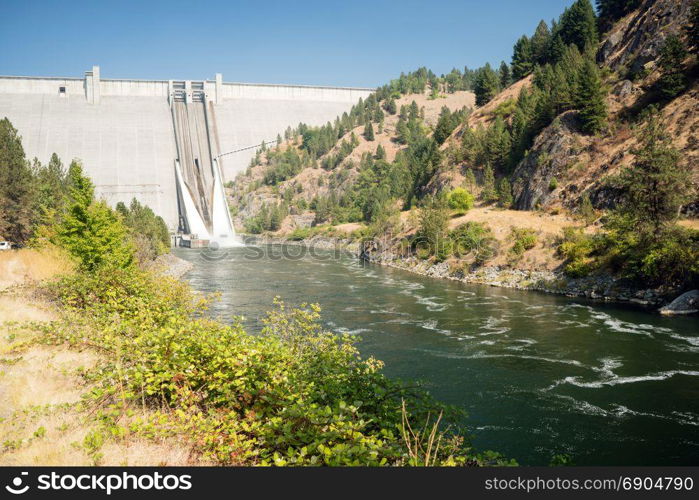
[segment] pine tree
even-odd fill
[[[657,83],[658,88],[662,96],[667,99],[672,99],[681,93],[685,88],[687,84],[687,79],[684,70],[684,60],[687,56],[687,52],[681,40],[675,35],[670,35],[666,39],[661,50],[658,62],[661,73]]]
[[[486,65],[478,70],[475,80],[474,91],[476,98],[476,103],[478,106],[482,106],[488,103],[499,91],[500,83],[498,75],[487,62]]]
[[[386,109],[389,114],[394,115],[397,113],[397,106],[396,102],[394,98],[390,98],[387,103],[386,108]]]
[[[276,231],[280,229],[282,221],[279,205],[275,205],[270,211],[269,224],[269,231]]]
[[[618,209],[627,219],[629,230],[643,232],[660,238],[663,227],[677,219],[681,206],[689,200],[692,187],[689,166],[679,162],[680,154],[672,145],[672,141],[659,117],[657,110],[652,110],[648,121],[641,131],[639,138],[641,147],[633,152],[637,158],[632,166],[624,170],[618,179],[618,184],[626,194],[625,201]]]
[[[527,36],[525,34],[516,42],[513,49],[512,64],[512,74],[515,81],[520,80],[532,72],[534,67],[531,43]]]
[[[53,152],[48,165],[39,167],[35,173],[37,188],[36,209],[36,213],[42,217],[44,223],[50,223],[54,221],[45,219],[46,214],[51,213],[53,217],[59,217],[65,206],[67,195],[67,174],[59,157]]]
[[[365,126],[363,134],[366,140],[368,141],[372,141],[375,139],[374,134],[373,126],[371,122],[367,122]]]
[[[21,142],[21,138],[8,119],[4,118],[0,122],[0,236],[8,239],[13,242],[22,244],[31,236],[35,215],[33,210],[36,193],[31,169],[25,158],[25,154]]]
[[[578,106],[580,113],[582,131],[589,134],[594,134],[600,132],[606,126],[607,110],[604,90],[597,66],[591,60],[587,59],[579,75],[578,98]]]
[[[468,168],[464,176],[463,186],[470,192],[474,192],[476,185],[476,179],[472,168]]]
[[[503,208],[510,209],[513,203],[513,198],[510,184],[507,178],[503,177],[498,184],[498,205]]]
[[[435,140],[439,144],[443,144],[451,134],[458,124],[458,113],[452,113],[447,106],[443,106],[441,110],[433,136]]]
[[[548,53],[547,57],[548,61],[552,64],[559,62],[562,58],[566,49],[566,46],[560,34],[555,34],[557,35],[553,36],[548,48]]]
[[[695,0],[691,7],[688,23],[686,30],[690,47],[693,53],[699,54],[699,0]]]
[[[417,233],[418,241],[428,245],[429,251],[433,254],[439,252],[440,248],[448,238],[448,226],[449,214],[445,200],[437,196],[430,196],[420,210],[419,217],[419,228]]]
[[[483,183],[481,193],[480,195],[482,200],[489,203],[497,199],[497,194],[495,186],[495,181],[493,169],[488,165],[486,165],[483,174]]]
[[[570,8],[566,9],[561,17],[557,30],[566,45],[575,44],[581,52],[585,52],[587,48],[595,49],[598,42],[597,22],[594,10],[589,0],[576,0]]]
[[[384,148],[380,143],[377,147],[376,153],[375,154],[375,158],[378,160],[384,160],[386,157],[386,153]]]
[[[503,170],[508,166],[510,153],[512,145],[511,136],[509,131],[502,117],[498,115],[493,124],[487,130],[485,136],[485,161],[491,166],[499,170]]]
[[[531,39],[531,50],[533,62],[537,64],[544,64],[547,62],[548,54],[548,50],[551,38],[551,34],[548,26],[545,21],[541,20],[536,29],[534,34]]]
[[[508,87],[511,83],[512,77],[509,65],[506,62],[502,61],[499,68],[500,85],[503,89]]]

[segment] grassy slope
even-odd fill
[[[203,464],[191,453],[191,449],[175,439],[154,441],[132,437],[107,443],[101,448],[98,460],[84,445],[85,439],[95,428],[94,416],[75,405],[92,386],[81,374],[101,362],[102,355],[90,350],[76,350],[61,346],[29,346],[19,354],[15,351],[18,343],[30,340],[35,334],[14,325],[20,322],[48,322],[57,318],[56,307],[33,294],[31,284],[63,273],[71,268],[70,262],[59,253],[25,249],[0,253],[0,274],[3,278],[0,284],[0,402],[0,466],[39,465],[49,466],[92,465],[96,463],[115,466],[128,465],[190,465]],[[140,410],[139,414],[144,417],[147,412]]]

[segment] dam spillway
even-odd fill
[[[322,125],[349,110],[361,98],[366,98],[374,89],[336,87],[239,83],[224,82],[220,73],[214,79],[201,81],[112,79],[101,78],[99,67],[95,66],[81,78],[0,76],[0,118],[7,117],[18,130],[28,159],[37,158],[44,164],[55,151],[66,164],[75,158],[79,159],[95,184],[97,196],[104,199],[112,206],[121,201],[128,203],[134,197],[163,217],[172,232],[182,229],[183,210],[190,201],[196,206],[203,224],[211,234],[220,234],[225,221],[221,206],[223,185],[246,167],[255,153],[254,149],[218,158],[220,154],[268,141],[303,122],[312,125]],[[177,162],[192,199],[187,201],[178,191]],[[191,210],[184,224],[191,226],[195,223]],[[199,179],[192,178],[197,168],[202,173]],[[187,102],[187,91],[191,93],[191,102]],[[188,232],[197,233],[190,226]]]
[[[212,132],[206,106],[213,104],[207,102],[203,82],[180,81],[170,84],[170,100],[177,151],[177,157],[175,161],[176,187],[178,202],[179,224],[178,231],[197,239],[213,241],[222,246],[233,246],[235,234],[223,188],[222,177],[219,167],[218,158],[214,157],[211,139]]]

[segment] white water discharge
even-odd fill
[[[213,163],[214,185],[212,222],[213,230],[210,240],[216,243],[219,247],[224,248],[243,246],[242,241],[237,237],[231,220],[230,213],[225,194],[220,167],[218,160],[214,158]]]
[[[217,248],[239,246],[243,244],[236,237],[225,195],[220,164],[213,152],[207,107],[202,91],[188,89],[183,82],[176,82],[172,99],[172,112],[175,131],[178,157],[175,163],[176,174],[180,205],[181,230],[190,234],[201,240],[208,240],[209,244]]]

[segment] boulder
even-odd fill
[[[660,313],[666,315],[680,315],[693,314],[699,312],[699,290],[692,290],[681,295],[674,300],[669,304],[663,307],[659,311]]]

